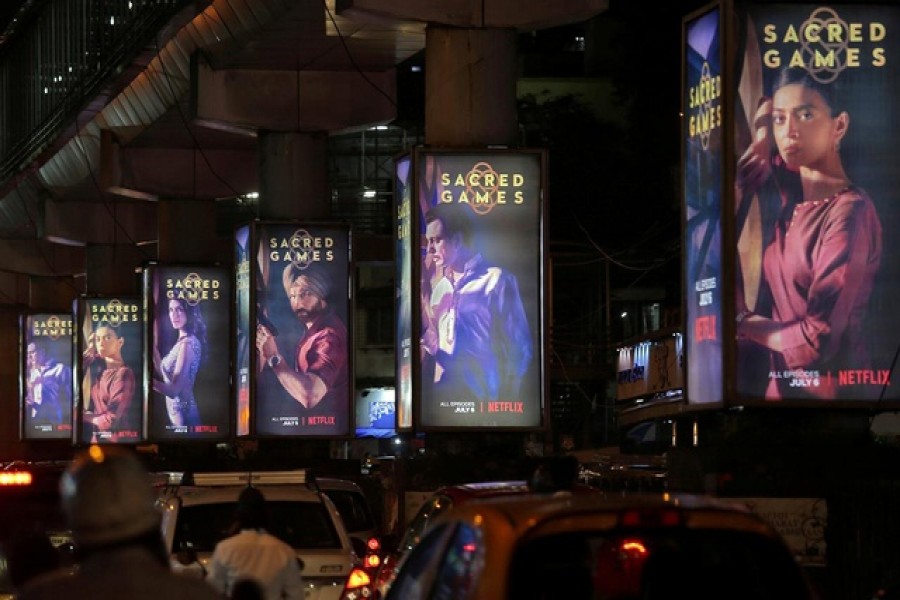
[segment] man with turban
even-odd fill
[[[290,263],[284,270],[282,279],[291,309],[305,328],[305,332],[298,342],[294,359],[286,360],[279,352],[275,337],[270,330],[263,325],[258,325],[257,348],[260,354],[260,364],[271,369],[288,394],[298,403],[309,410],[320,405],[333,409],[335,404],[346,403],[348,393],[348,347],[346,326],[329,304],[332,282],[328,273],[313,263],[303,270]]]

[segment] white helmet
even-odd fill
[[[80,546],[100,546],[128,540],[146,534],[159,527],[160,515],[154,506],[156,498],[148,473],[133,452],[123,448],[111,446],[105,447],[94,445],[78,456],[61,479],[60,486],[63,511],[66,515],[75,543]]]

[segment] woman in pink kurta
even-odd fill
[[[119,336],[114,328],[104,322],[90,335],[84,357],[85,368],[93,375],[90,385],[90,401],[83,415],[85,441],[94,443],[100,441],[116,442],[137,441],[139,435],[136,429],[137,425],[131,417],[136,386],[135,377],[132,368],[126,365],[122,356],[122,347],[125,339]]]
[[[828,87],[817,82],[803,69],[786,69],[777,83],[771,103],[772,132],[783,168],[798,175],[802,198],[782,193],[781,208],[773,236],[763,255],[763,274],[772,299],[771,318],[742,310],[738,315],[737,334],[771,350],[772,362],[766,398],[775,400],[787,397],[833,399],[857,397],[861,393],[854,385],[847,385],[847,372],[871,369],[861,329],[882,255],[882,232],[879,217],[869,196],[849,180],[840,158],[840,143],[850,125],[848,112],[835,110]]]

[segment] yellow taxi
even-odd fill
[[[651,600],[656,598],[801,600],[814,598],[802,571],[783,541],[771,527],[743,507],[705,497],[667,494],[649,495],[570,495],[528,496],[475,502],[457,506],[438,517],[418,544],[404,558],[386,596],[388,600],[442,599],[479,600],[520,599]]]

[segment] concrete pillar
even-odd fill
[[[159,232],[158,251],[158,258],[161,262],[178,263],[211,263],[223,260],[219,242],[216,238],[216,217],[214,200],[209,199],[193,200],[159,200],[158,223]]]
[[[304,218],[327,218],[330,214],[330,196],[327,172],[327,132],[260,132],[259,137],[260,185],[260,217],[266,219],[284,220]]]
[[[30,309],[41,311],[58,312],[68,312],[72,310],[74,300],[84,292],[83,287],[84,277],[51,277],[31,276],[29,283],[29,300],[28,305]]]
[[[116,245],[95,245],[89,244],[86,249],[86,265],[87,269],[85,285],[85,293],[89,295],[107,295],[134,296],[139,294],[139,277],[136,273],[136,269],[146,260],[153,258],[148,254],[141,253],[139,248],[126,244]]]
[[[431,25],[426,31],[426,76],[425,141],[427,145],[456,147],[493,145],[514,146],[518,144],[516,100],[516,31],[512,29],[479,29],[455,28]]]

